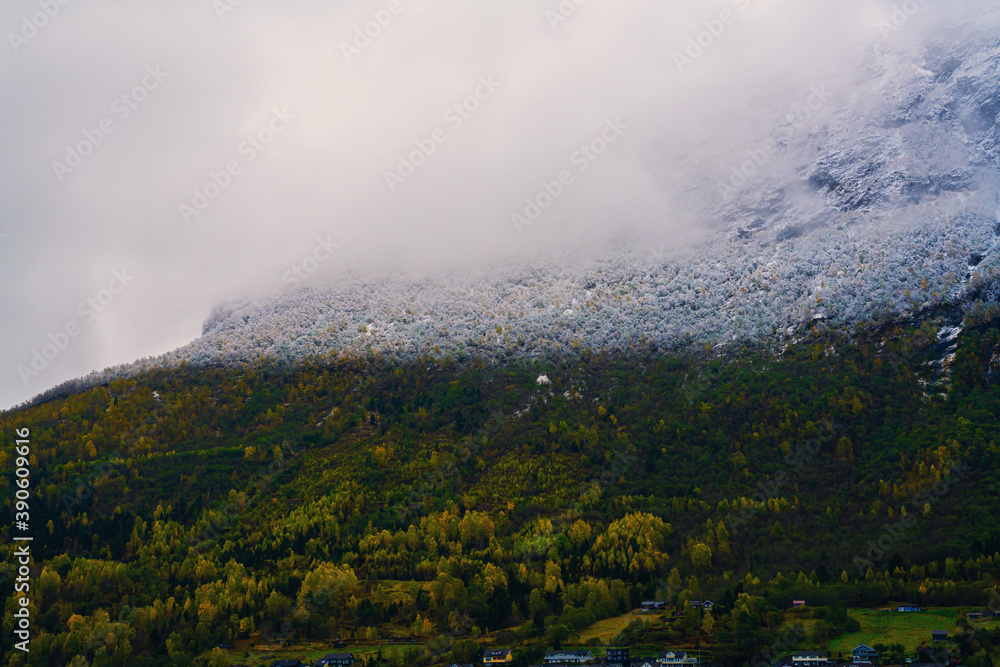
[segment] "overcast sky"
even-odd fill
[[[0,408],[8,407],[73,376],[177,348],[197,337],[214,303],[286,287],[297,265],[328,275],[343,271],[424,271],[467,266],[649,234],[677,243],[697,235],[701,223],[678,195],[684,153],[737,151],[768,132],[811,87],[844,77],[861,50],[882,38],[878,23],[892,17],[893,3],[876,0],[732,0],[669,2],[656,0],[373,0],[337,2],[307,0],[176,0],[152,2],[4,0],[0,10],[0,276]],[[532,216],[526,197],[547,205],[546,186],[553,202],[532,223],[518,225],[512,215]]]

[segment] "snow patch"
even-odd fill
[[[944,327],[939,330],[937,334],[939,342],[951,342],[957,339],[964,327],[959,326],[952,326],[950,327]]]

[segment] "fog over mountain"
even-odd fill
[[[152,8],[99,2],[64,5],[33,32],[29,26],[40,5],[18,0],[0,10],[11,50],[0,61],[3,96],[0,269],[5,281],[0,405],[10,405],[91,370],[178,350],[150,363],[297,360],[316,354],[537,356],[575,349],[728,345],[793,336],[819,320],[848,327],[952,304],[962,313],[996,303],[1000,86],[1000,13],[985,2],[731,0],[674,5],[646,2],[514,2],[499,6],[431,0],[340,4],[182,1]]]

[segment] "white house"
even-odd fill
[[[547,651],[544,658],[545,664],[578,664],[592,661],[594,658],[590,650],[578,650],[574,651],[566,650],[557,650],[555,651]]]
[[[819,667],[827,665],[829,662],[828,658],[824,653],[811,651],[812,652],[804,652],[796,653],[791,656],[791,662],[794,667]]]
[[[699,658],[684,651],[677,651],[671,650],[669,651],[661,652],[657,660],[661,667],[698,667],[700,663]]]

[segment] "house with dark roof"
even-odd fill
[[[314,667],[348,667],[354,664],[355,659],[352,653],[334,653],[332,654],[327,654],[314,663]]]
[[[945,641],[948,639],[948,635],[947,631],[932,631],[931,634],[932,641]]]
[[[862,644],[851,650],[853,662],[870,662],[879,658],[878,653],[872,648],[864,644]]]
[[[608,648],[606,654],[605,663],[607,667],[630,667],[630,650],[627,648]]]
[[[514,658],[511,649],[506,648],[502,649],[491,649],[484,652],[483,659],[484,665],[499,665],[510,664],[514,662]]]
[[[937,665],[939,667],[946,665],[950,662],[952,652],[945,649],[945,647],[938,645],[926,646],[928,645],[922,645],[917,647],[916,663]]]
[[[661,610],[666,608],[667,604],[666,602],[658,601],[645,601],[641,603],[640,608],[643,611],[652,611]]]

